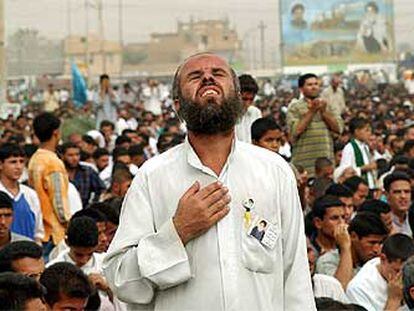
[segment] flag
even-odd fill
[[[87,88],[85,80],[76,64],[72,63],[71,67],[72,77],[72,82],[73,100],[76,107],[80,107],[86,104],[87,100]]]

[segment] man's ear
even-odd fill
[[[413,298],[414,300],[414,286],[411,286],[409,289],[409,294],[412,300]]]
[[[321,229],[322,227],[322,223],[323,221],[318,217],[314,217],[313,222],[314,226],[318,229]]]
[[[178,113],[180,109],[180,101],[178,99],[174,99],[173,106],[173,108],[176,114],[178,115]]]

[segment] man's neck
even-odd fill
[[[56,145],[54,141],[52,140],[45,142],[40,144],[40,148],[48,150],[54,152],[56,152]]]
[[[76,172],[78,168],[77,167],[75,168],[70,168],[66,166],[66,170],[68,174],[70,180],[73,180],[75,178]]]
[[[234,131],[233,129],[227,133],[223,133],[212,135],[199,134],[189,131],[188,136],[189,141],[198,156],[200,160],[203,164],[211,169],[219,176],[224,166],[231,151],[233,139],[234,139]]]
[[[10,179],[3,175],[0,175],[0,181],[3,185],[10,193],[14,195],[14,196],[18,194],[20,188],[19,187],[19,182],[16,180]]]
[[[397,218],[401,225],[402,224],[405,222],[407,216],[407,212],[401,211],[399,211],[395,209],[391,212],[397,217]]]
[[[11,239],[11,234],[9,230],[8,234],[2,237],[0,237],[0,249],[1,249],[9,243]]]
[[[323,253],[336,249],[336,244],[335,239],[329,237],[319,232],[316,238],[316,241],[319,245],[321,248],[322,253]]]

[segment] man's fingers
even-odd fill
[[[222,187],[211,193],[206,197],[204,199],[204,203],[209,207],[221,199],[225,197],[228,193],[228,189],[226,187]]]
[[[196,195],[199,199],[203,200],[212,193],[217,190],[224,186],[222,184],[222,183],[218,181],[214,182],[201,189]]]
[[[211,219],[212,225],[213,225],[219,221],[223,218],[229,213],[230,209],[228,206],[225,206],[225,207],[221,209],[211,216],[210,221]]]
[[[231,200],[230,194],[229,196],[228,194],[223,197],[215,202],[214,204],[210,205],[208,209],[212,215],[218,212],[224,208],[227,207]]]
[[[183,199],[187,198],[193,195],[199,191],[200,187],[200,185],[198,181],[195,181],[186,191],[183,195],[182,198]]]

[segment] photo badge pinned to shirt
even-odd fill
[[[277,240],[277,236],[276,226],[266,219],[262,218],[263,217],[256,216],[247,232],[249,236],[250,236],[256,239],[263,245],[268,248],[273,249],[275,248]]]

